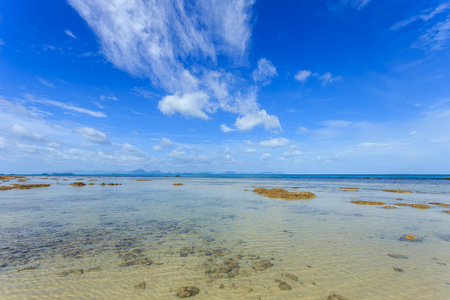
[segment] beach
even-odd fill
[[[450,213],[450,180],[431,178],[333,177],[183,176],[179,177],[91,176],[29,176],[4,180],[0,186],[17,187],[0,191],[0,298],[5,299],[177,299],[186,295],[196,299],[447,299],[450,292]],[[288,194],[287,199],[278,198],[261,189],[284,189]],[[307,199],[292,199],[294,194],[308,195]],[[41,186],[23,188],[24,184]]]

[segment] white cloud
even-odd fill
[[[333,75],[329,72],[327,72],[322,75],[320,75],[316,73],[315,76],[319,76],[318,77],[320,81],[321,79],[322,85],[327,85],[325,84],[332,83],[337,81],[341,81],[341,76],[331,76]]]
[[[110,145],[111,143],[105,134],[96,130],[93,128],[85,127],[81,127],[83,128],[78,128],[74,130],[74,132],[82,135],[84,139],[93,143],[101,145]]]
[[[89,115],[95,117],[103,118],[107,116],[104,113],[90,110],[78,107],[65,103],[57,101],[45,99],[35,99],[32,95],[28,94],[26,96],[27,100],[34,102],[40,103],[46,105],[58,107],[64,109],[73,111]]]
[[[161,151],[165,149],[173,147],[173,142],[166,138],[162,138],[159,143],[159,144],[153,146],[153,150],[156,151]]]
[[[223,132],[231,132],[236,130],[234,129],[233,129],[224,124],[222,124],[221,123],[220,128]]]
[[[0,38],[0,46],[4,45],[5,44],[4,40]]]
[[[30,131],[23,127],[17,124],[14,124],[11,128],[11,132],[17,136],[23,138],[24,138],[35,141],[42,142],[48,142],[49,140],[43,137],[37,133]]]
[[[209,96],[203,91],[199,91],[194,93],[186,93],[180,96],[178,93],[171,95],[166,96],[159,101],[158,105],[158,109],[164,114],[169,115],[174,115],[176,112],[186,117],[195,117],[203,119],[208,120],[209,118],[205,111],[211,111],[209,100]]]
[[[68,30],[65,30],[66,35],[67,35],[72,38],[77,39],[77,38],[71,31],[67,29]]]
[[[434,50],[440,50],[446,48],[446,44],[450,39],[450,17],[443,21],[438,23],[430,29],[425,33],[419,37],[417,44],[423,46],[428,47]]]
[[[302,82],[306,82],[308,79],[312,74],[313,73],[309,70],[299,70],[295,76],[294,75],[295,80]]]
[[[234,73],[228,73],[224,67],[216,71],[217,55],[226,56],[232,67],[241,66],[246,62],[245,58],[251,35],[250,17],[254,0],[215,1],[201,0],[189,4],[176,0],[156,0],[150,3],[142,0],[129,1],[115,0],[95,0],[89,1],[69,0],[70,3],[92,28],[99,38],[103,54],[118,68],[134,76],[150,78],[154,86],[161,87],[168,94],[159,101],[158,106],[162,113],[170,116],[178,113],[185,117],[200,118],[206,120],[210,119],[209,114],[215,113],[219,109],[244,116],[236,121],[239,130],[249,130],[258,125],[263,125],[267,128],[281,128],[277,117],[268,115],[265,110],[261,110],[256,100],[257,93],[254,91],[254,99],[242,99],[239,90],[245,80]],[[268,59],[261,59],[253,75],[256,81],[266,83],[270,77],[276,76],[276,69]],[[140,95],[155,98],[139,89],[133,89]],[[254,125],[249,125],[249,119],[253,119]]]
[[[269,115],[264,109],[253,113],[250,113],[242,117],[238,117],[234,125],[239,131],[247,131],[252,129],[257,126],[264,126],[265,130],[274,129],[281,129],[281,126],[277,117],[273,115]]]
[[[290,146],[288,150],[283,153],[280,158],[280,160],[286,161],[294,163],[302,163],[303,161],[302,157],[303,153],[302,152],[298,150],[297,146],[293,145],[291,146]]]
[[[450,4],[448,3],[442,3],[430,11],[429,9],[426,13],[421,14],[414,16],[413,16],[407,19],[397,23],[390,28],[392,30],[397,30],[404,27],[417,20],[421,20],[425,22],[426,22],[433,18],[437,15],[445,11],[450,8]]]
[[[114,96],[108,96],[100,95],[100,100],[109,100],[118,101],[118,98]]]
[[[270,83],[270,78],[278,76],[275,66],[268,60],[264,58],[261,58],[258,62],[258,67],[253,71],[252,76],[254,81],[256,82],[260,82],[264,85],[266,85]]]
[[[6,139],[2,136],[0,136],[0,148],[5,148],[6,146]]]
[[[39,81],[44,85],[48,87],[52,87],[53,88],[55,87],[53,83],[47,81],[41,78],[38,78],[38,82]]]
[[[257,150],[252,148],[248,149],[244,152],[249,153],[251,153],[249,154],[257,152]]]
[[[267,162],[272,156],[272,155],[268,153],[263,153],[265,154],[261,155],[260,160],[263,162]]]
[[[291,143],[292,141],[286,138],[283,138],[279,137],[281,138],[276,138],[268,140],[262,141],[259,143],[260,145],[265,147],[274,148],[283,147]]]

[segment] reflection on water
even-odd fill
[[[450,293],[450,215],[443,213],[444,207],[435,204],[428,209],[399,206],[395,209],[385,209],[379,206],[351,204],[355,200],[384,202],[391,206],[400,202],[412,204],[450,203],[448,182],[427,180],[399,180],[276,178],[154,178],[150,181],[138,181],[134,178],[86,178],[79,180],[96,184],[79,187],[70,186],[75,177],[45,179],[33,178],[26,183],[51,183],[50,187],[37,189],[0,191],[0,299],[74,298],[117,299],[129,298],[176,299],[179,287],[193,286],[199,289],[196,299],[324,299],[334,294],[350,299],[446,299]],[[316,199],[291,201],[267,198],[252,192],[255,187],[280,188],[298,192],[310,191],[316,194]],[[406,234],[422,238],[422,242],[398,240]],[[387,193],[385,189],[410,190],[410,194]],[[180,181],[184,185],[172,186]]]

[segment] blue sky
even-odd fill
[[[450,173],[450,1],[373,0],[229,1],[68,0],[0,1],[0,173],[27,173],[82,170],[128,171],[139,168],[169,172],[276,172],[308,174],[323,173]]]

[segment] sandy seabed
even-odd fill
[[[78,299],[172,299],[189,296],[193,299],[446,299],[450,293],[450,215],[442,211],[450,204],[450,190],[448,181],[279,179],[263,178],[173,178],[92,177],[76,178],[69,177],[49,178],[30,177],[5,179],[0,186],[41,185],[27,189],[0,189],[0,299],[36,299],[49,298]],[[252,192],[258,189],[282,189],[288,193],[314,193],[306,200],[284,200],[280,197]],[[402,195],[402,201],[397,199],[399,191],[411,191]],[[384,209],[386,205],[398,209]]]

